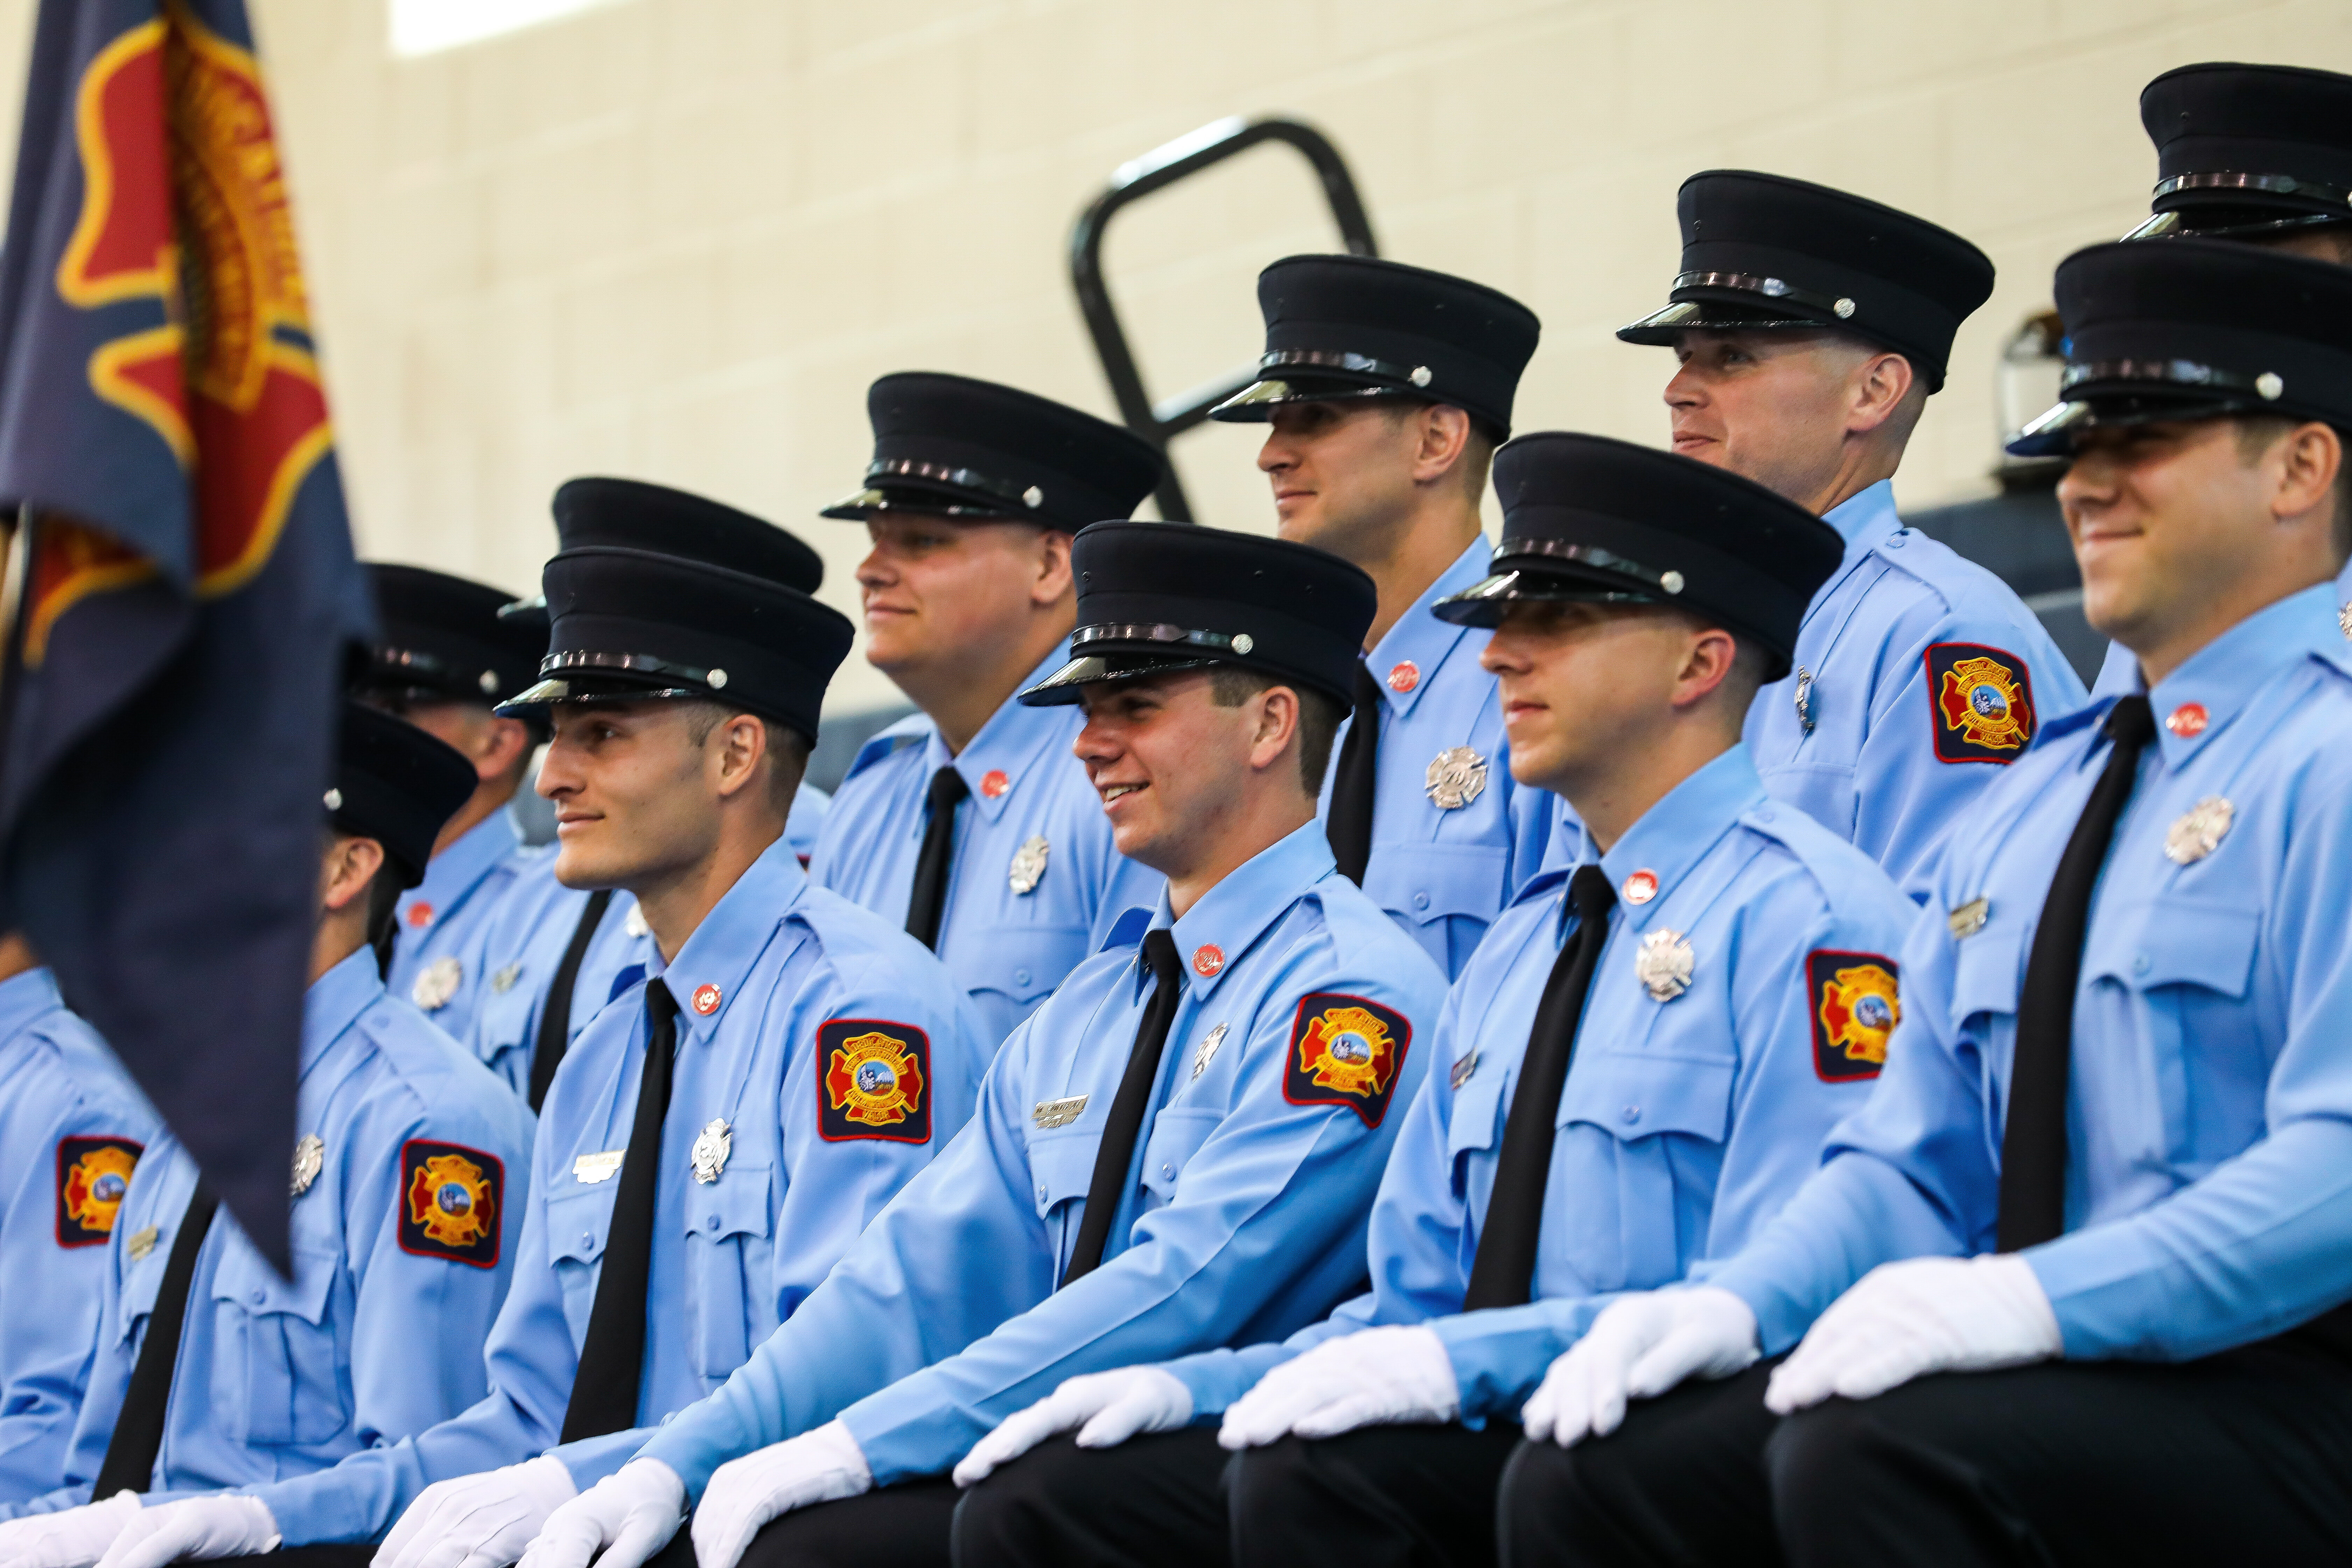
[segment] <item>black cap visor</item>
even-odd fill
[[[2003,448],[2010,456],[2023,458],[2067,458],[2073,454],[2077,436],[2088,430],[2170,421],[2196,421],[2264,409],[2259,399],[2217,399],[2208,395],[2152,394],[2142,392],[2095,394],[2061,402],[2030,422]]]
[[[1694,330],[1727,331],[1769,329],[1842,330],[1844,324],[1827,308],[1810,314],[1800,304],[1762,303],[1751,297],[1733,297],[1726,290],[1678,290],[1675,302],[1616,331],[1620,341],[1651,346],[1674,346],[1682,332]]]
[[[903,458],[877,460],[868,467],[866,488],[820,510],[821,517],[859,521],[892,510],[971,521],[1031,521],[1044,527],[1067,529],[1066,525],[1035,511],[1045,500],[1041,487],[1021,487],[973,469]]]
[[[1087,686],[1118,682],[1165,673],[1209,668],[1220,664],[1240,662],[1206,657],[1191,658],[1150,653],[1108,652],[1075,658],[1045,679],[1018,694],[1018,701],[1026,706],[1070,705],[1080,701]]]
[[[1431,606],[1431,613],[1448,624],[1490,629],[1503,624],[1512,605],[1522,603],[1672,603],[1661,593],[1607,581],[1603,574],[1584,574],[1549,565],[1521,566],[1499,571]]]

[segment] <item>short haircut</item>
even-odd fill
[[[2352,554],[2352,433],[2339,428],[2337,434],[2344,449],[2333,488],[2331,542],[2334,562],[2338,572]],[[2239,457],[2244,466],[2252,467],[2280,440],[2310,421],[2263,414],[2241,414],[2233,417]]]
[[[806,769],[812,750],[811,742],[793,728],[765,717],[712,700],[688,700],[678,704],[685,711],[689,740],[697,747],[702,746],[718,725],[740,715],[757,719],[763,727],[770,764],[771,804],[782,816],[787,817]]]
[[[1252,696],[1278,685],[1293,689],[1298,700],[1297,738],[1303,787],[1309,797],[1319,795],[1336,731],[1343,711],[1339,702],[1316,689],[1254,669],[1220,662],[1210,669],[1212,699],[1219,708],[1236,708]]]
[[[366,912],[364,939],[376,956],[380,979],[388,973],[396,934],[397,906],[403,889],[404,869],[387,850],[364,892]]]

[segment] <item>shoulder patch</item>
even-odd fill
[[[495,1155],[457,1144],[412,1139],[402,1146],[398,1245],[408,1253],[447,1259],[486,1268],[494,1267],[499,1258],[503,1164]]]
[[[1887,1041],[1900,1016],[1896,963],[1883,954],[1833,950],[1813,950],[1806,959],[1809,1006],[1817,1076],[1827,1083],[1869,1080],[1878,1077],[1885,1061]]]
[[[2014,760],[2032,740],[2037,726],[2028,668],[2023,660],[2002,649],[1961,642],[1931,645],[1924,653],[1935,754],[1944,763],[1987,762],[2004,764]]]
[[[1316,993],[1302,999],[1296,1016],[1286,1060],[1283,1093],[1292,1104],[1344,1106],[1355,1111],[1367,1127],[1377,1128],[1383,1119],[1411,1039],[1411,1023],[1396,1011],[1363,997],[1336,993]]]
[[[55,1231],[58,1245],[68,1249],[103,1244],[110,1236],[121,1202],[144,1145],[123,1137],[96,1135],[61,1138],[57,1148],[57,1204]]]
[[[817,1036],[817,1107],[819,1136],[827,1142],[865,1139],[921,1143],[930,1141],[931,1119],[928,1078],[929,1041],[924,1031],[903,1023],[874,1019],[832,1019],[820,1026]]]

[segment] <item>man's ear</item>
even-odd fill
[[[735,713],[715,726],[705,744],[716,749],[717,785],[721,799],[732,796],[745,789],[759,773],[761,761],[767,753],[766,726],[761,719],[748,713]]]
[[[2285,434],[2272,449],[2280,468],[2270,506],[2274,518],[2283,522],[2296,520],[2325,505],[2334,491],[2342,505],[2338,481],[2344,458],[2342,439],[2336,430],[2323,423],[2302,424]]]
[[[1060,529],[1039,529],[1035,573],[1029,591],[1032,604],[1041,607],[1057,605],[1071,593],[1075,583],[1071,557],[1073,536]]]
[[[1857,364],[1850,383],[1852,396],[1847,424],[1850,434],[1866,434],[1876,430],[1895,416],[1916,382],[1916,374],[1908,358],[1897,353],[1883,351],[1874,353]]]
[[[1299,728],[1300,710],[1297,693],[1285,685],[1269,686],[1254,696],[1250,705],[1256,718],[1249,761],[1254,768],[1263,769],[1274,766],[1284,755]]]
[[[1469,415],[1459,406],[1433,404],[1417,408],[1411,427],[1419,438],[1412,472],[1413,479],[1423,484],[1434,482],[1453,471],[1463,459],[1472,434]]]
[[[373,838],[337,835],[331,838],[322,861],[320,899],[324,910],[338,913],[364,894],[386,858],[381,843]]]
[[[1671,703],[1677,709],[1688,709],[1719,689],[1734,669],[1738,649],[1732,635],[1717,626],[1693,631],[1685,644],[1684,658],[1672,691]]]

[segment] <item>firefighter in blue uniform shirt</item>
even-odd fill
[[[2214,62],[2184,66],[2158,76],[2142,90],[2141,121],[2158,154],[2158,179],[2151,196],[2151,216],[2126,239],[2195,236],[2242,243],[2352,266],[2352,76],[2305,68]],[[2137,688],[2138,660],[2127,647],[2113,643],[2094,689],[2099,697],[2120,696]],[[2339,626],[2352,640],[2352,567],[2337,577]]]
[[[383,633],[354,691],[361,700],[408,720],[457,749],[477,769],[477,788],[444,828],[421,882],[400,897],[384,979],[389,990],[420,1008],[455,1039],[467,1039],[477,1008],[493,994],[484,962],[485,940],[496,908],[531,857],[508,807],[523,780],[539,735],[530,722],[495,715],[492,707],[534,680],[541,646],[532,628],[499,617],[510,595],[451,574],[413,566],[371,564],[368,569]]]
[[[1434,607],[1436,616],[1496,629],[1482,651],[1510,718],[1511,762],[1527,787],[1560,790],[1585,829],[1586,858],[1570,875],[1549,872],[1499,920],[1454,986],[1433,1035],[1431,1079],[1406,1117],[1376,1202],[1370,1238],[1373,1289],[1290,1340],[1075,1380],[983,1439],[957,1472],[976,1488],[957,1518],[956,1561],[965,1568],[1037,1562],[1354,1563],[1397,1559],[1491,1562],[1495,1492],[1517,1436],[1512,1416],[1552,1361],[1614,1293],[1666,1284],[1738,1249],[1805,1179],[1832,1125],[1862,1104],[1898,1011],[1895,953],[1915,910],[1866,855],[1766,793],[1738,736],[1757,686],[1784,673],[1806,603],[1842,559],[1843,541],[1813,515],[1737,475],[1602,437],[1544,433],[1506,445],[1494,468],[1505,520],[1493,575]],[[1018,1459],[1033,1443],[1085,1426],[1087,1436]],[[1223,1430],[1191,1423],[1223,1410]]]
[[[1625,342],[1672,346],[1681,365],[1665,388],[1675,451],[1740,473],[1822,516],[1846,541],[1845,558],[1808,610],[1789,677],[1764,689],[1750,712],[1745,738],[1768,789],[1864,849],[1916,897],[1939,840],[2004,767],[2022,756],[2041,724],[2083,704],[2083,686],[2032,612],[1991,573],[1904,526],[1895,509],[1891,480],[1928,395],[1940,388],[1957,328],[1990,293],[1993,266],[1972,244],[1936,226],[1859,197],[1776,175],[1722,170],[1693,175],[1679,191],[1682,266],[1665,308],[1618,331]]]
[[[164,1132],[149,1143],[113,1220],[89,1381],[58,1489],[16,1507],[0,1531],[0,1560],[26,1568],[76,1568],[97,1561],[122,1524],[141,1516],[140,1495],[252,1484],[325,1468],[353,1451],[397,1439],[465,1408],[484,1390],[479,1349],[513,1270],[532,1128],[528,1111],[443,1033],[383,986],[368,935],[390,918],[398,892],[415,882],[445,821],[475,794],[478,774],[466,758],[417,728],[369,708],[345,703],[334,779],[324,798],[320,914],[306,1006],[290,1191],[292,1279],[282,1279],[215,1203],[180,1144]]]
[[[109,1265],[106,1246],[137,1163],[160,1129],[154,1112],[92,1028],[65,1005],[53,977],[19,933],[0,933],[0,1082],[8,1086],[0,1113],[0,1503],[47,1493],[63,1483],[66,1452],[89,1369],[89,1353]]]
[[[482,961],[488,990],[462,1041],[539,1110],[567,1046],[602,1006],[648,965],[653,942],[645,920],[626,890],[566,888],[558,877],[551,846],[526,863],[492,917]],[[729,567],[811,595],[821,586],[824,564],[814,550],[785,530],[718,501],[670,488],[631,479],[580,477],[558,488],[551,504],[561,551],[599,545],[644,550]],[[803,782],[794,794],[783,837],[804,866],[831,800],[825,792]],[[548,624],[543,595],[507,605],[503,615],[530,626],[538,644],[532,668],[547,649]],[[570,975],[558,998],[557,979]]]
[[[1337,863],[1452,975],[1458,973],[1494,918],[1542,863],[1551,832],[1554,797],[1521,789],[1512,776],[1494,678],[1478,665],[1484,632],[1433,618],[1428,607],[1485,577],[1490,554],[1479,510],[1495,447],[1507,437],[1517,381],[1538,343],[1538,321],[1517,300],[1474,282],[1393,262],[1335,254],[1288,258],[1265,268],[1256,286],[1267,332],[1259,379],[1213,411],[1212,417],[1271,425],[1256,463],[1270,479],[1278,536],[1326,549],[1366,570],[1378,584],[1379,603],[1320,806]]]
[[[1122,850],[1165,875],[1167,890],[1143,926],[1083,963],[1000,1050],[973,1125],[877,1220],[824,1284],[718,1394],[674,1418],[614,1478],[553,1516],[524,1561],[533,1568],[583,1568],[601,1546],[606,1568],[629,1568],[672,1537],[688,1498],[700,1497],[693,1540],[703,1568],[753,1563],[946,1563],[956,1490],[945,1473],[994,1422],[1076,1373],[1289,1334],[1358,1289],[1369,1200],[1402,1112],[1417,1088],[1444,979],[1423,952],[1336,869],[1312,806],[1376,594],[1360,570],[1309,547],[1197,528],[1107,521],[1077,536],[1078,620],[1072,662],[1022,695],[1026,703],[1081,702],[1087,720],[1077,748]]]
[[[257,1550],[257,1537],[222,1528],[239,1505],[258,1505],[289,1543],[354,1543],[324,1561],[365,1562],[390,1526],[383,1562],[512,1562],[550,1510],[633,1454],[653,1425],[712,1391],[814,1290],[865,1225],[968,1119],[984,1058],[963,999],[940,963],[896,929],[807,881],[781,830],[816,727],[824,688],[853,637],[845,618],[804,595],[761,577],[642,551],[595,545],[560,552],[543,574],[552,621],[548,679],[516,697],[514,707],[550,710],[556,731],[537,785],[559,807],[559,874],[573,885],[631,889],[653,932],[652,970],[582,1030],[543,1107],[515,1284],[488,1342],[488,1396],[456,1418],[310,1477],[153,1511],[112,1559],[132,1566]]]
[[[875,445],[864,488],[824,510],[824,516],[865,522],[873,547],[857,569],[868,660],[894,680],[920,711],[871,737],[851,763],[810,862],[811,879],[895,922],[936,951],[971,997],[993,1047],[1083,959],[1098,949],[1123,911],[1155,900],[1159,879],[1120,857],[1083,771],[1070,754],[1078,721],[1064,710],[1023,708],[1012,698],[1065,662],[1075,612],[1069,542],[1076,531],[1103,518],[1127,518],[1159,479],[1160,455],[1130,433],[1026,392],[957,376],[910,372],[881,377],[867,395]]]
[[[2343,1563],[2352,1549],[2352,951],[2342,908],[2352,857],[2352,658],[2337,628],[2332,584],[2352,542],[2344,434],[2352,425],[2352,268],[2191,237],[2092,247],[2059,268],[2054,296],[2071,332],[2063,404],[2027,427],[2011,449],[2073,457],[2058,494],[2083,570],[2089,621],[2135,651],[2138,688],[2062,721],[1978,801],[1978,832],[1951,845],[1902,959],[1905,1007],[1881,1083],[1780,1216],[1701,1288],[1628,1297],[1608,1309],[1528,1405],[1530,1438],[1503,1490],[1507,1555],[1585,1563],[1789,1561],[1791,1564],[2180,1562]],[[1787,1361],[1628,1406],[1694,1373],[1719,1378],[1796,1345]]]

